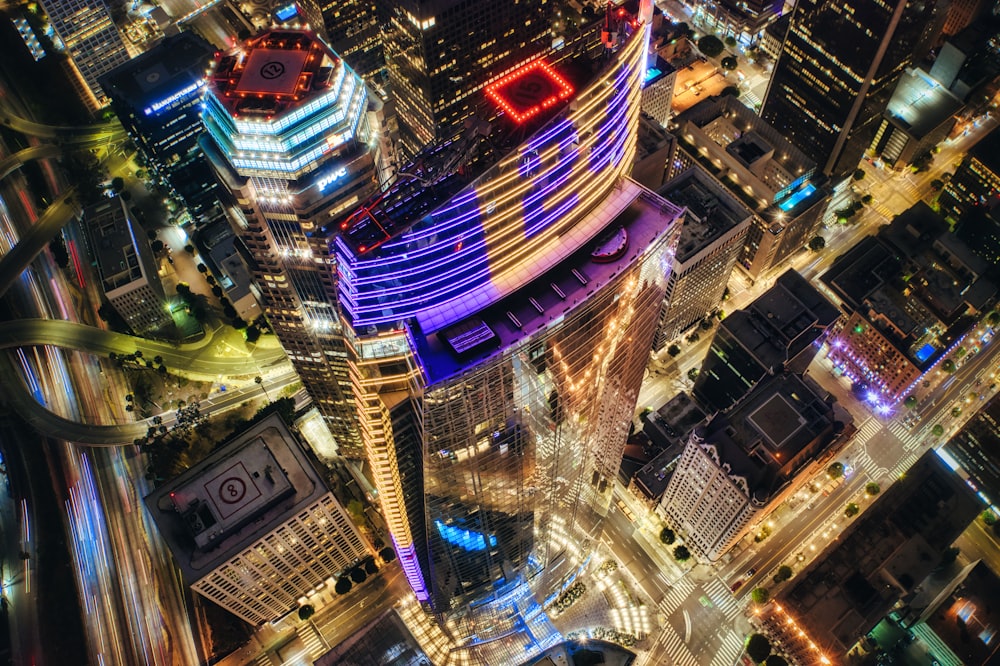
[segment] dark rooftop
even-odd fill
[[[724,188],[718,184],[701,168],[691,168],[670,181],[658,190],[659,194],[676,205],[686,207],[693,215],[686,215],[675,256],[677,261],[681,263],[688,261],[717,239],[742,222],[752,216],[752,212],[743,205]]]
[[[214,52],[214,47],[194,32],[186,31],[165,38],[153,48],[121,65],[102,77],[100,83],[108,94],[123,99],[136,109],[152,108],[151,104],[166,99],[190,86],[199,86]]]

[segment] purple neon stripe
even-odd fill
[[[395,535],[391,535],[394,547],[399,557],[403,571],[406,576],[408,581],[418,600],[425,601],[429,600],[429,595],[421,573],[419,567],[414,546],[412,545],[406,548],[402,548],[396,539]]]
[[[564,203],[555,209],[540,222],[526,230],[526,234],[528,237],[532,236],[542,229],[546,227],[552,222],[562,216],[579,203],[578,194],[572,193]]]

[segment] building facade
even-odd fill
[[[110,11],[104,0],[46,0],[41,3],[56,34],[61,40],[72,63],[85,84],[86,92],[84,101],[93,111],[106,104],[106,96],[99,82],[99,77],[129,60],[129,55],[121,36],[112,19]]]
[[[301,598],[334,583],[337,576],[371,554],[371,548],[351,521],[346,510],[331,493],[316,468],[281,418],[273,414],[237,436],[202,462],[157,488],[145,501],[163,537],[173,553],[185,582],[195,591],[255,626],[281,617],[298,607]]]
[[[692,168],[667,183],[659,192],[666,199],[687,209],[664,300],[660,324],[654,342],[654,349],[660,350],[715,312],[720,305],[730,276],[743,250],[745,240],[754,215],[699,165],[695,164]]]
[[[235,198],[240,209],[233,224],[245,254],[263,312],[346,456],[362,456],[347,361],[348,351],[338,305],[334,257],[330,243],[338,220],[378,189],[377,100],[371,100],[361,79],[312,32],[281,30],[263,33],[247,42],[240,52],[221,55],[210,75],[203,118],[208,134],[202,145],[222,183]]]
[[[822,214],[830,194],[826,178],[819,173],[816,161],[793,145],[772,126],[765,122],[733,96],[722,96],[702,101],[677,117],[680,150],[672,169],[676,174],[697,162],[723,183],[754,212],[754,222],[746,236],[746,242],[739,258],[740,267],[754,280],[782,264],[786,259],[803,248],[816,233],[822,220]]]
[[[194,32],[183,32],[165,38],[155,47],[101,77],[100,82],[123,126],[148,160],[150,170],[181,199],[196,219],[206,216],[218,204],[219,187],[208,162],[198,145],[198,138],[205,131],[201,119],[201,100],[204,89],[204,77],[216,49]]]
[[[939,200],[941,214],[953,222],[962,220],[964,216],[978,209],[987,211],[995,209],[1000,201],[1000,132],[993,130],[990,134],[970,149],[940,195]]]
[[[758,384],[728,412],[715,415],[693,430],[673,472],[656,512],[684,535],[685,543],[699,559],[715,562],[740,541],[751,529],[811,478],[847,439],[841,436],[848,424],[836,421],[831,399],[816,385],[799,375],[779,374],[767,378]]]
[[[510,0],[473,4],[459,0],[406,1],[384,2],[379,9],[388,20],[388,29],[382,36],[390,91],[395,101],[399,130],[399,151],[404,158],[412,156],[424,146],[444,137],[474,112],[484,86],[492,80],[507,73],[545,49],[550,39],[552,3],[545,0],[529,2]]]
[[[104,295],[115,310],[136,334],[142,334],[172,323],[167,307],[154,256],[145,234],[132,218],[127,204],[119,196],[88,207],[84,213],[84,223],[87,229],[91,256],[96,260]]]
[[[887,3],[865,0],[851,0],[847,3],[817,0],[796,4],[762,107],[761,116],[807,155],[814,156],[822,173],[839,179],[853,172],[872,141],[895,85],[905,69],[921,59],[940,29],[940,18],[936,1],[917,3],[897,0]]]

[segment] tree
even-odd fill
[[[55,236],[49,244],[49,249],[51,252],[54,260],[60,268],[66,268],[69,266],[70,258],[62,234]]]
[[[826,244],[825,237],[817,235],[810,240],[808,244],[809,249],[813,251],[819,251],[825,248]]]
[[[203,274],[207,273],[208,269],[206,265],[202,263],[198,263],[196,267],[198,271],[199,272]]]
[[[373,558],[369,557],[365,559],[363,566],[365,571],[367,575],[372,575],[377,574],[378,568]]]
[[[873,200],[873,196],[870,194],[864,194],[861,199],[861,203],[864,205],[869,205],[871,204]]]
[[[786,565],[780,565],[773,579],[775,583],[779,583],[787,580],[791,578],[793,573],[792,568]]]
[[[156,239],[151,242],[151,248],[154,253],[158,254],[164,250],[164,242],[158,239]]]
[[[857,504],[852,502],[853,503],[848,503],[844,511],[844,515],[849,518],[854,516],[858,514],[860,510]]]
[[[981,514],[981,518],[984,524],[988,526],[992,526],[997,524],[998,519],[996,514],[992,510],[988,509]]]
[[[944,186],[944,182],[940,179],[935,178],[930,181],[930,186],[933,191],[937,191],[941,190]]]
[[[866,493],[870,496],[875,496],[879,494],[881,489],[879,484],[875,482],[869,482],[865,488]]]
[[[387,563],[393,561],[396,556],[394,551],[391,547],[387,547],[382,548],[379,552],[379,556],[383,561]]]
[[[720,55],[724,50],[724,46],[723,42],[713,35],[707,35],[698,40],[697,45],[698,49],[707,57],[715,57]]]
[[[671,529],[667,527],[663,527],[661,531],[659,536],[662,543],[666,545],[670,545],[674,543],[676,539],[675,533]]]
[[[364,570],[360,567],[354,567],[350,572],[350,577],[353,583],[357,583],[358,584],[362,583],[367,579],[367,575]]]
[[[779,655],[775,654],[770,654],[763,663],[763,666],[788,666],[787,660],[783,657]]]
[[[672,358],[677,356],[682,352],[679,346],[675,344],[672,344],[668,347],[667,352]]]
[[[725,44],[730,47],[735,47],[737,42],[735,38],[734,37],[730,35],[725,38],[724,41]]]
[[[952,417],[957,418],[961,415],[962,411],[961,407],[957,406],[953,407],[950,413],[951,413]]]
[[[858,181],[862,180],[865,176],[865,172],[862,168],[857,168],[853,173],[853,180]]]
[[[125,185],[124,178],[115,176],[111,182],[111,187],[112,191],[116,193],[121,193],[124,189]]]
[[[341,576],[337,581],[335,585],[335,592],[339,595],[345,595],[351,590],[352,586],[351,580],[345,576]]]
[[[754,603],[759,604],[764,604],[768,602],[770,598],[770,592],[765,588],[759,587],[751,590],[751,598]]]
[[[735,70],[738,65],[737,59],[732,56],[726,56],[721,59],[720,63],[723,69],[730,71]]]
[[[688,371],[687,375],[690,380],[694,382],[698,375],[698,369],[696,368],[692,368]]]
[[[827,468],[827,473],[831,478],[836,479],[843,477],[845,468],[842,462],[836,461]]]
[[[685,562],[689,560],[691,556],[690,551],[683,545],[679,545],[674,548],[673,553],[674,558],[679,562]]]
[[[298,616],[300,620],[306,621],[315,614],[315,608],[311,605],[307,604],[302,606],[298,609]]]
[[[940,562],[941,566],[946,566],[952,564],[957,558],[960,552],[958,547],[953,546],[946,549],[942,554]]]
[[[996,311],[992,311],[987,315],[986,320],[988,325],[992,327],[996,326],[1000,321],[1000,314]]]
[[[767,637],[762,634],[754,633],[747,638],[745,645],[745,649],[748,656],[752,659],[754,663],[759,663],[764,661],[771,652],[771,645]]]
[[[720,93],[721,96],[725,96],[740,97],[740,91],[737,86],[726,86]]]
[[[904,406],[909,409],[915,409],[918,403],[918,400],[916,396],[911,394],[904,401]]]
[[[943,426],[939,424],[935,424],[932,428],[931,433],[934,437],[940,437],[944,434],[944,430]]]
[[[251,343],[255,343],[260,337],[261,333],[260,329],[258,328],[256,324],[252,324],[247,327],[245,332],[246,340]]]
[[[194,245],[189,243],[184,246],[184,250],[188,253],[193,255],[195,251]]]

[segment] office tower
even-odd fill
[[[946,138],[955,126],[957,113],[965,106],[962,101],[927,73],[919,69],[907,69],[901,77],[891,97],[872,145],[872,152],[888,165],[901,168],[925,157],[935,146]]]
[[[839,319],[840,311],[795,271],[789,270],[777,279],[774,286],[743,309],[729,314],[722,320],[692,390],[692,394],[706,412],[724,411],[738,401],[766,376],[780,372],[803,373],[815,356],[827,330]]]
[[[946,37],[955,35],[973,23],[991,4],[985,0],[951,0],[948,6],[942,32]]]
[[[784,4],[783,0],[719,0],[719,2],[698,4],[698,11],[707,14],[702,18],[706,23],[710,20],[721,34],[735,38],[737,42],[746,47],[756,46],[761,39],[765,30],[781,13]]]
[[[384,94],[386,86],[386,66],[383,48],[382,27],[380,23],[375,0],[321,0],[319,4],[326,32],[329,37],[331,46],[365,82]]]
[[[83,101],[94,111],[105,104],[106,96],[98,81],[99,77],[127,61],[129,57],[119,31],[112,20],[110,12],[104,0],[42,0],[42,5],[56,34],[64,44],[67,54],[84,82],[88,93]]]
[[[471,4],[457,0],[402,0],[384,3],[379,9],[388,20],[388,29],[382,36],[390,92],[395,101],[399,127],[399,151],[405,157],[412,156],[421,148],[450,134],[459,123],[472,114],[482,97],[482,89],[490,81],[509,72],[521,63],[541,52],[549,41],[551,1],[545,0],[499,0]]]
[[[370,554],[370,548],[286,424],[275,414],[240,433],[204,460],[160,486],[143,500],[174,557],[184,580],[193,590],[255,626],[281,617],[298,607],[300,598],[331,591],[336,577]]]
[[[348,351],[337,302],[335,266],[330,247],[333,224],[377,189],[376,162],[380,159],[375,141],[377,100],[371,100],[360,78],[312,32],[275,29],[251,39],[237,52],[221,55],[210,74],[203,118],[208,132],[203,147],[224,186],[235,196],[240,210],[234,226],[246,254],[262,310],[345,455],[361,456],[347,359]]]
[[[937,8],[935,0],[919,3],[897,0],[886,3],[873,0],[849,0],[845,3],[828,0],[807,0],[796,4],[768,89],[760,115],[807,155],[814,156],[823,173],[839,179],[853,172],[872,141],[895,84],[905,69],[920,60],[933,39]]]
[[[829,358],[860,391],[877,411],[887,414],[888,407],[909,395],[920,379],[945,359],[995,301],[996,285],[983,277],[989,266],[948,230],[948,223],[921,202],[898,216],[875,237],[867,237],[836,259],[820,279],[839,300],[846,316],[829,338]]]
[[[1000,201],[1000,132],[994,130],[970,149],[940,195],[939,202],[941,212],[950,222],[957,222],[975,209],[994,210]]]
[[[324,27],[323,17],[317,0],[252,0],[240,4],[240,9],[258,31],[274,27],[282,27],[294,29],[309,29],[322,39],[327,40]]]
[[[754,223],[748,233],[740,259],[741,268],[755,280],[783,263],[786,259],[803,248],[816,233],[830,192],[824,176],[818,173],[816,160],[797,148],[774,127],[761,119],[734,97],[722,96],[703,101],[676,117],[679,151],[671,166],[672,173],[678,173],[697,161],[728,187],[731,192],[754,211]]]
[[[145,233],[133,220],[127,205],[121,197],[115,197],[88,207],[84,212],[84,222],[88,236],[90,256],[96,261],[105,298],[134,332],[140,335],[172,323],[159,277],[157,263]]]
[[[643,26],[628,15],[616,28],[617,37],[605,47],[596,25],[586,44],[549,53],[491,83],[479,96],[493,100],[492,123],[472,118],[461,137],[427,147],[402,172],[400,179],[342,223],[336,242],[340,300],[355,337],[352,363],[363,435],[382,508],[404,571],[418,598],[442,615],[469,619],[456,633],[470,632],[473,618],[488,615],[476,631],[480,639],[515,630],[527,588],[543,599],[571,577],[591,546],[609,500],[654,330],[683,211],[626,178],[634,157],[646,44]]]
[[[783,373],[763,380],[726,413],[715,415],[692,431],[655,512],[685,535],[685,543],[699,559],[714,562],[740,541],[747,533],[821,469],[820,459],[827,460],[837,446],[847,442],[841,435],[846,424],[835,420],[832,403],[823,390],[801,376]]]
[[[654,340],[654,348],[660,350],[716,311],[720,304],[730,276],[743,249],[745,239],[754,215],[700,166],[695,166],[669,182],[659,190],[659,194],[673,203],[687,209],[664,300],[660,324]]]
[[[218,184],[204,155],[196,143],[204,130],[201,120],[201,99],[204,88],[204,77],[216,49],[193,32],[183,32],[165,38],[153,48],[102,76],[100,82],[122,124],[148,161],[149,169],[181,199],[196,219],[208,213],[217,204]]]
[[[804,570],[753,620],[798,663],[821,663],[815,655],[822,655],[827,663],[844,663],[847,652],[903,598],[912,599],[929,575],[940,565],[943,553],[984,507],[973,491],[932,451],[928,451],[903,475],[884,491],[863,515],[849,523],[843,532]]]
[[[658,56],[653,56],[643,84],[642,103],[642,111],[656,121],[661,127],[666,127],[670,118],[674,89],[677,77],[677,69],[667,61]]]
[[[946,461],[993,505],[997,506],[1000,499],[1000,398],[995,396],[979,408],[939,452]],[[987,387],[982,388],[985,398]]]

